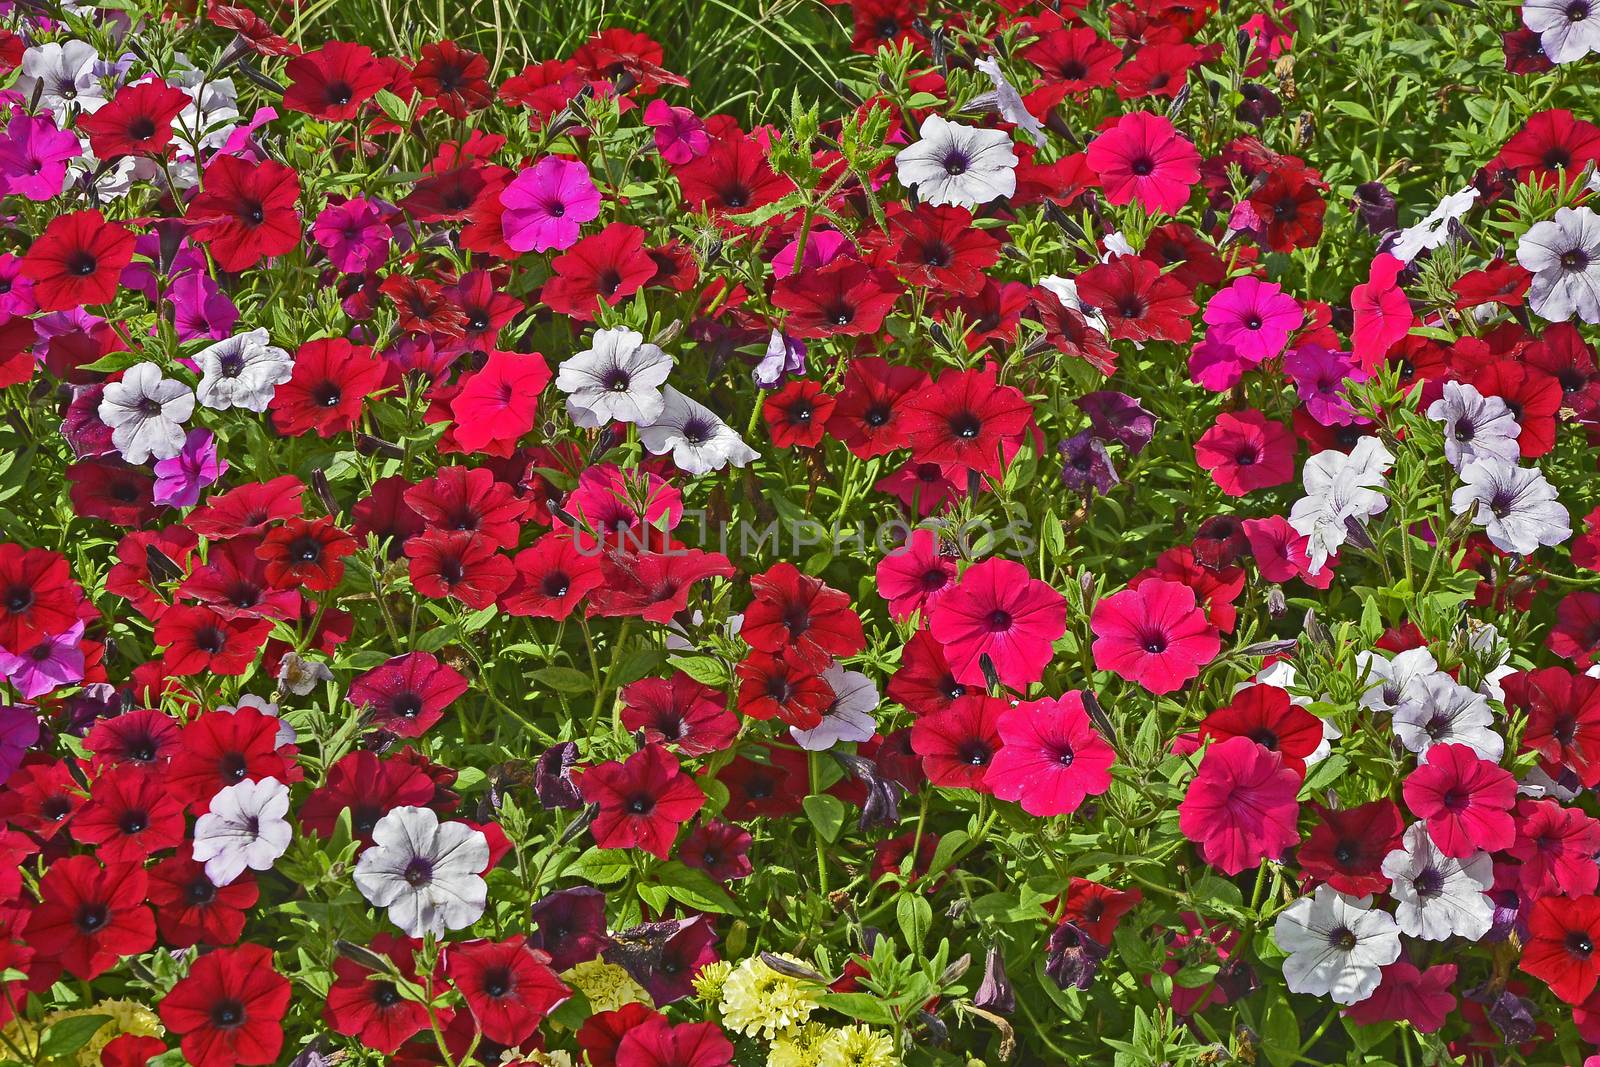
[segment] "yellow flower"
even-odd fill
[[[716,960],[702,967],[692,979],[692,984],[697,997],[708,1004],[717,1002],[721,1000],[723,989],[733,967],[727,960]]]
[[[892,1039],[886,1034],[861,1025],[851,1025],[830,1032],[822,1045],[819,1067],[899,1067],[900,1062],[895,1053]]]
[[[767,1067],[819,1067],[824,1044],[832,1032],[828,1027],[816,1022],[808,1022],[801,1026],[792,1028],[781,1033],[774,1039],[769,1052]]]
[[[595,958],[577,965],[559,976],[570,986],[583,994],[594,1013],[616,1010],[629,1002],[651,1004],[650,996],[622,967]]]
[[[9,1044],[27,1050],[35,1049],[45,1030],[63,1019],[88,1016],[109,1016],[90,1040],[74,1054],[72,1061],[84,1067],[100,1067],[102,1050],[115,1038],[127,1034],[159,1038],[165,1034],[157,1016],[146,1007],[127,1000],[107,1000],[85,1008],[57,1011],[47,1016],[38,1027],[19,1017],[4,1027],[4,1038]],[[7,1045],[0,1045],[0,1055],[4,1054]]]
[[[815,985],[782,974],[769,967],[758,957],[749,957],[733,969],[723,987],[721,1009],[726,1026],[747,1036],[763,1035],[770,1040],[778,1033],[805,1022],[818,1005]],[[780,958],[805,966],[795,957],[785,955]]]

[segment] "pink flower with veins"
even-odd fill
[[[519,252],[542,252],[554,249],[566,249],[578,242],[582,224],[599,217],[601,197],[586,166],[580,162],[548,156],[515,177],[498,195],[503,208],[502,225],[506,245]]]
[[[1012,560],[989,558],[969,567],[952,590],[936,602],[929,611],[929,630],[944,646],[956,680],[964,685],[983,686],[987,683],[981,660],[987,655],[1002,685],[1020,687],[1039,680],[1053,655],[1052,644],[1066,631],[1066,598],[1047,583],[1030,577],[1025,566]]]
[[[1242,735],[1209,745],[1179,807],[1179,829],[1196,844],[1203,860],[1230,876],[1259,865],[1264,859],[1277,859],[1300,840],[1297,825],[1299,808],[1297,797],[1302,778],[1285,764],[1281,755]]]
[[[85,656],[79,645],[85,624],[80,620],[63,633],[46,639],[20,655],[16,655],[0,650],[0,675],[6,678],[26,700],[32,700],[64,685],[75,684],[84,678]]]
[[[375,202],[362,198],[354,198],[339,204],[331,204],[318,215],[312,227],[313,237],[336,269],[345,273],[361,273],[382,264],[387,258],[392,233],[382,210]]]
[[[1158,695],[1172,692],[1199,675],[1200,667],[1214,659],[1221,647],[1220,634],[1198,607],[1193,589],[1186,584],[1154,578],[1098,601],[1091,616],[1090,625],[1095,637],[1092,649],[1096,669],[1110,671]]]
[[[1351,295],[1354,323],[1351,338],[1354,359],[1359,367],[1369,373],[1375,369],[1391,347],[1407,335],[1413,320],[1410,302],[1396,281],[1405,264],[1394,256],[1385,253],[1378,256],[1371,263],[1368,282],[1353,288]]]
[[[1199,179],[1199,154],[1192,143],[1178,133],[1172,122],[1163,116],[1141,112],[1124,115],[1091,142],[1086,151],[1087,165],[1095,172],[1110,204],[1122,205],[1137,201],[1147,210],[1175,214],[1188,201],[1191,188]]]
[[[669,105],[663,99],[652,99],[643,114],[644,122],[653,129],[655,144],[665,162],[674,166],[686,164],[706,154],[710,150],[711,138],[704,123],[691,109]]]
[[[1207,336],[1229,346],[1242,358],[1254,366],[1281,353],[1290,335],[1302,322],[1303,314],[1298,301],[1283,292],[1281,286],[1248,275],[1234,279],[1231,285],[1215,294],[1204,310],[1204,320],[1211,328]]]

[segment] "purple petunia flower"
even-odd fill
[[[1363,381],[1368,376],[1356,367],[1346,353],[1331,351],[1317,344],[1307,344],[1293,350],[1284,358],[1284,370],[1294,381],[1299,395],[1311,417],[1324,426],[1348,425],[1356,421],[1354,410],[1346,395],[1345,383]]]
[[[504,209],[502,223],[506,245],[519,252],[539,252],[570,247],[579,239],[581,224],[597,217],[600,209],[600,195],[585,164],[548,155],[530,168],[519,173],[499,195]]]
[[[49,113],[31,116],[21,111],[14,111],[0,141],[0,177],[4,182],[4,191],[34,201],[46,201],[61,194],[68,163],[82,153],[77,137],[70,132],[59,130]]]
[[[0,648],[0,672],[23,697],[30,700],[48,693],[60,687],[81,681],[84,677],[85,657],[79,646],[85,624],[80,620],[63,633],[50,637],[18,656]],[[0,719],[0,732],[9,733],[6,723]],[[0,750],[8,744],[8,740],[0,736]],[[4,769],[4,754],[0,751],[0,769]]]
[[[1117,441],[1133,455],[1138,455],[1153,439],[1156,424],[1154,415],[1143,408],[1137,399],[1115,390],[1091,392],[1079,398],[1074,403],[1090,418],[1093,435],[1103,441]]]
[[[153,466],[157,479],[154,490],[155,503],[176,507],[192,507],[198,503],[202,490],[216,483],[229,468],[228,462],[219,458],[215,438],[211,432],[203,429],[191,429],[187,434],[183,447],[176,456],[159,461]]]

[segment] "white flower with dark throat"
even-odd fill
[[[918,201],[934,206],[949,205],[974,207],[1014,193],[1016,186],[1015,168],[1018,162],[1010,135],[1003,131],[978,128],[948,121],[931,113],[921,124],[918,141],[899,152],[894,158],[900,185],[916,188]]]
[[[1588,53],[1600,50],[1600,4],[1590,0],[1525,0],[1522,4],[1522,20],[1527,28],[1540,36],[1541,49],[1552,63],[1563,64],[1580,59]]]
[[[809,729],[789,728],[798,746],[808,751],[826,751],[838,743],[867,741],[876,733],[876,723],[873,713],[879,705],[879,694],[875,685],[867,675],[833,664],[820,673],[835,694],[835,700],[824,713],[821,723]]]
[[[276,860],[284,854],[292,838],[292,830],[286,819],[289,805],[289,788],[273,776],[258,781],[246,780],[222,789],[213,796],[206,814],[200,816],[194,828],[193,859],[204,864],[206,875],[213,885],[224,886],[232,883],[247,869],[262,871],[271,869]]]
[[[1520,265],[1535,275],[1526,297],[1529,307],[1543,319],[1557,322],[1566,321],[1575,315],[1586,324],[1600,323],[1600,218],[1588,206],[1558,209],[1552,219],[1535,224],[1524,234],[1517,247],[1516,256]]]
[[[220,341],[198,352],[194,357],[202,375],[196,391],[199,402],[209,409],[221,411],[236,407],[259,413],[266,411],[274,395],[276,387],[289,381],[293,371],[293,357],[285,350],[271,345],[267,329],[258,328]]]
[[[991,56],[977,60],[974,65],[977,70],[988,76],[993,87],[992,91],[973,99],[972,108],[991,108],[999,113],[1004,120],[1011,123],[1028,134],[1038,147],[1043,147],[1047,140],[1045,128],[1041,122],[1028,111],[1018,90],[1008,79],[995,58]]]
[[[1459,744],[1469,746],[1483,759],[1498,763],[1504,752],[1504,741],[1492,728],[1494,717],[1484,696],[1460,684],[1445,672],[1436,672],[1422,678],[1411,695],[1402,701],[1394,714],[1392,725],[1396,735],[1406,749],[1422,757],[1436,744]]]
[[[656,345],[645,342],[641,333],[625,329],[602,329],[595,332],[589,348],[560,364],[555,386],[567,396],[566,408],[575,425],[591,430],[612,421],[649,425],[661,415],[664,405],[661,388],[673,368],[675,360]]]
[[[1485,396],[1470,384],[1451,381],[1444,384],[1442,396],[1427,408],[1429,419],[1443,424],[1445,457],[1458,472],[1465,463],[1477,458],[1495,458],[1514,464],[1520,456],[1518,441],[1521,429],[1508,405],[1498,396]]]
[[[669,386],[662,386],[664,404],[661,414],[648,426],[639,427],[640,440],[652,455],[672,454],[675,464],[687,473],[697,476],[731,465],[741,468],[759,455],[712,411]]]
[[[1388,713],[1396,711],[1404,702],[1419,700],[1424,678],[1438,671],[1438,664],[1427,647],[1403,650],[1390,660],[1379,653],[1363,651],[1357,654],[1357,669],[1364,671],[1368,686],[1359,701],[1362,708]]]
[[[106,384],[98,410],[100,420],[113,429],[112,442],[127,463],[142,464],[151,458],[167,459],[179,455],[184,445],[186,436],[183,425],[193,413],[195,396],[188,386],[176,380],[164,378],[159,367],[154,362],[141,362],[126,370],[121,381]]]
[[[1371,896],[1358,899],[1344,895],[1325,884],[1318,887],[1313,896],[1298,899],[1276,918],[1273,939],[1288,956],[1282,964],[1285,980],[1290,992],[1329,996],[1336,1004],[1351,1006],[1368,998],[1380,984],[1382,968],[1395,961],[1401,952],[1399,928],[1390,914],[1371,908]]]
[[[1349,536],[1348,519],[1361,523],[1385,511],[1388,501],[1383,491],[1387,486],[1385,474],[1395,458],[1375,436],[1364,436],[1348,454],[1335,450],[1320,451],[1307,461],[1303,470],[1303,484],[1307,495],[1293,505],[1288,521],[1291,527],[1307,538],[1308,572],[1316,575]]]
[[[1422,222],[1400,232],[1389,252],[1407,264],[1423,251],[1434,249],[1445,243],[1449,236],[1451,224],[1465,215],[1472,207],[1480,195],[1479,190],[1470,186],[1444,198]]]
[[[1464,860],[1444,855],[1430,838],[1425,822],[1416,822],[1406,829],[1400,848],[1389,853],[1382,862],[1382,873],[1392,881],[1391,892],[1397,902],[1395,920],[1404,935],[1437,942],[1456,935],[1475,942],[1482,938],[1493,925],[1494,905],[1487,893],[1494,883],[1493,863],[1488,853],[1480,850]]]
[[[22,72],[14,86],[23,101],[31,100],[37,91],[40,107],[51,112],[60,126],[66,126],[70,111],[74,108],[84,113],[95,113],[108,102],[97,72],[99,57],[92,45],[77,39],[59,43],[49,43],[28,48],[22,56]]]
[[[460,822],[440,823],[432,809],[400,805],[378,820],[371,833],[373,844],[361,854],[352,878],[364,897],[375,906],[388,909],[389,919],[410,937],[421,937],[430,930],[436,936],[473,925],[486,909],[487,887],[482,874],[489,863],[489,848],[485,834]]]
[[[1484,459],[1467,463],[1460,472],[1465,484],[1454,492],[1451,503],[1452,511],[1459,515],[1474,509],[1474,522],[1483,526],[1491,543],[1504,552],[1529,555],[1540,547],[1560,544],[1571,536],[1569,513],[1559,502],[1555,489],[1537,468],[1521,468],[1498,460]]]

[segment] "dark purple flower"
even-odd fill
[[[714,947],[716,936],[708,916],[700,915],[692,919],[641,924],[617,934],[604,954],[606,961],[622,966],[650,995],[658,1008],[693,995],[692,979],[700,969],[719,958]]]
[[[1155,417],[1141,406],[1138,400],[1120,392],[1107,390],[1090,393],[1078,398],[1074,403],[1090,418],[1092,435],[1102,441],[1117,441],[1133,455],[1137,455],[1152,441],[1155,430]]]
[[[103,384],[72,386],[73,395],[62,422],[61,431],[78,460],[114,454],[116,450],[112,442],[112,429],[99,419],[98,410],[104,391]]]
[[[1352,207],[1369,231],[1375,235],[1381,235],[1398,227],[1398,207],[1396,199],[1382,182],[1372,181],[1357,185]]]
[[[1282,106],[1277,96],[1265,86],[1257,83],[1245,83],[1240,89],[1242,100],[1235,110],[1235,115],[1238,120],[1260,127],[1269,119],[1282,114]]]
[[[1082,491],[1091,489],[1104,493],[1117,484],[1119,480],[1103,445],[1087,430],[1061,442],[1058,447],[1063,459],[1062,481],[1067,488]]]
[[[549,810],[559,809],[580,810],[584,804],[571,777],[571,769],[577,759],[578,749],[576,743],[569,741],[552,746],[540,756],[535,769],[535,791],[542,806]]]
[[[552,956],[551,966],[559,972],[595,958],[612,942],[606,932],[605,895],[594,887],[583,886],[553,892],[535,904],[530,910],[530,918],[537,928],[526,940],[530,947],[544,950]]]
[[[1015,998],[1013,988],[1006,973],[1003,956],[997,946],[992,946],[987,950],[983,975],[973,1000],[975,1006],[1004,1015],[1010,1015],[1015,1009]]]
[[[1108,948],[1096,941],[1072,922],[1067,921],[1060,924],[1051,935],[1047,948],[1045,971],[1063,989],[1070,988],[1087,989],[1096,975],[1099,965],[1108,955]]]

